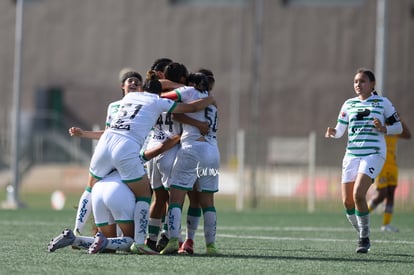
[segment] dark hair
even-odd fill
[[[357,73],[362,73],[368,77],[371,82],[376,82],[374,73],[370,70],[363,68],[359,68],[356,73],[359,74]]]
[[[209,81],[206,75],[202,73],[196,72],[198,73],[192,73],[188,76],[187,80],[187,84],[192,83],[194,84],[194,88],[195,88],[201,92],[208,91],[209,85]]]
[[[361,73],[367,76],[371,82],[376,82],[375,78],[375,74],[370,70],[363,68],[359,68],[356,73],[356,74]],[[373,88],[373,93],[374,95],[378,95],[378,94]]]
[[[181,83],[182,79],[182,78],[187,79],[188,75],[188,71],[186,67],[183,64],[175,62],[172,62],[165,67],[164,74],[166,78],[167,79],[174,82],[179,83]]]
[[[144,89],[144,91],[155,94],[159,94],[158,95],[162,92],[162,86],[160,81],[156,79],[152,79],[154,80],[149,80],[145,82]]]
[[[153,70],[149,70],[148,72],[147,70],[146,78],[143,86],[144,90],[150,93],[159,94],[162,92],[162,86],[159,80],[158,79],[156,72]]]
[[[133,77],[135,77],[142,82],[142,77],[138,72],[134,71],[129,71],[125,73],[121,76],[120,80],[122,84],[123,83],[124,83],[126,79]]]
[[[165,67],[169,64],[173,62],[171,59],[167,58],[160,58],[156,60],[155,60],[152,66],[151,65],[151,70],[155,71],[159,71],[164,72]]]
[[[196,71],[199,73],[203,73],[202,74],[206,75],[209,83],[209,87],[208,90],[210,91],[212,88],[215,82],[214,74],[213,74],[211,70],[203,68],[200,69]]]

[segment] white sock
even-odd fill
[[[131,246],[134,241],[131,237],[119,237],[115,238],[108,238],[108,243],[106,247],[106,249],[116,250],[120,251],[124,251],[129,252]]]
[[[78,232],[82,234],[86,223],[92,211],[91,196],[91,188],[87,187],[83,193],[79,201],[78,206],[75,223],[75,227],[74,232],[78,231]]]
[[[195,234],[198,227],[199,222],[201,215],[201,209],[199,208],[189,208],[187,214],[187,220],[186,225],[187,223],[186,239],[189,239],[194,240]]]
[[[94,241],[94,237],[88,236],[76,236],[74,243],[71,245],[73,246],[80,249],[89,249],[89,248],[92,244]]]
[[[175,204],[171,204],[169,208],[168,215],[168,229],[169,237],[172,238],[179,238],[180,236],[181,218],[182,214],[180,205]]]
[[[164,218],[163,228],[162,233],[164,233],[164,234],[169,240],[170,236],[168,230],[168,212],[167,214]]]
[[[367,215],[359,216],[357,214],[356,218],[358,222],[358,225],[360,229],[359,232],[360,238],[364,238],[369,237],[370,232],[369,223],[369,214],[365,214]]]
[[[350,214],[346,213],[346,216],[348,220],[357,232],[359,233],[359,228],[356,216],[355,214]]]
[[[206,209],[203,209],[204,215],[204,232],[206,244],[214,243],[216,234],[217,218],[216,211],[214,207],[210,207]]]
[[[145,239],[147,234],[148,223],[149,217],[149,203],[150,199],[146,200],[141,200],[141,199],[136,202],[134,213],[134,224],[135,222],[134,231],[135,235],[134,238],[134,242],[139,245],[144,244]]]

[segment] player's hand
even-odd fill
[[[381,121],[377,118],[374,118],[373,122],[374,126],[379,132],[386,133],[386,127],[382,125]]]
[[[197,126],[199,130],[201,135],[203,135],[203,136],[208,134],[209,130],[209,123],[207,122],[200,122],[198,126]]]
[[[75,127],[70,127],[68,131],[71,137],[72,136],[81,137],[83,134],[83,130],[81,128]]]
[[[173,147],[180,142],[181,135],[174,135],[169,137],[164,141],[164,145],[169,149]]]
[[[334,137],[336,133],[336,129],[331,127],[328,127],[325,134],[325,138],[332,138]]]

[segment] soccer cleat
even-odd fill
[[[160,251],[160,254],[166,255],[169,254],[174,254],[178,252],[179,247],[179,243],[178,238],[171,238],[163,250]]]
[[[145,242],[146,245],[154,251],[155,251],[159,252],[157,248],[157,242],[153,240],[152,240],[149,238],[147,238]]]
[[[370,249],[370,241],[368,237],[364,238],[359,238],[358,246],[356,250],[356,253],[368,253],[368,252]]]
[[[106,247],[108,243],[108,239],[105,237],[103,233],[99,232],[95,235],[94,241],[89,248],[88,251],[89,254],[94,254],[98,253],[103,252]]]
[[[57,249],[59,249],[73,244],[76,238],[76,237],[71,229],[64,229],[62,233],[58,236],[51,240],[48,245],[48,250],[49,252],[53,252]]]
[[[193,248],[194,244],[193,240],[191,239],[187,239],[180,245],[180,249],[178,250],[178,254],[193,254],[194,252]]]
[[[206,254],[211,256],[218,255],[219,253],[215,246],[215,243],[209,243],[211,244],[207,244],[206,249]]]
[[[161,251],[165,248],[169,241],[169,240],[165,233],[161,233],[160,239],[159,239],[157,243],[156,248],[157,251]]]
[[[134,254],[142,254],[153,255],[157,255],[160,254],[156,251],[147,246],[148,245],[142,244],[141,245],[139,244],[133,243],[130,248],[131,252]]]
[[[393,233],[399,232],[399,229],[390,225],[391,224],[389,224],[381,226],[381,231],[384,232],[395,232]]]

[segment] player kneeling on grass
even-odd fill
[[[57,249],[62,248],[67,246],[71,246],[83,249],[87,249],[89,254],[93,254],[106,251],[125,251],[129,252],[134,239],[134,220],[135,198],[132,192],[127,185],[122,182],[118,173],[114,171],[94,185],[91,195],[94,218],[98,231],[95,237],[87,236],[75,236],[74,232],[70,229],[66,229],[58,236],[51,241],[48,245],[48,251],[53,252]],[[122,237],[117,237],[117,224],[122,232]]]

